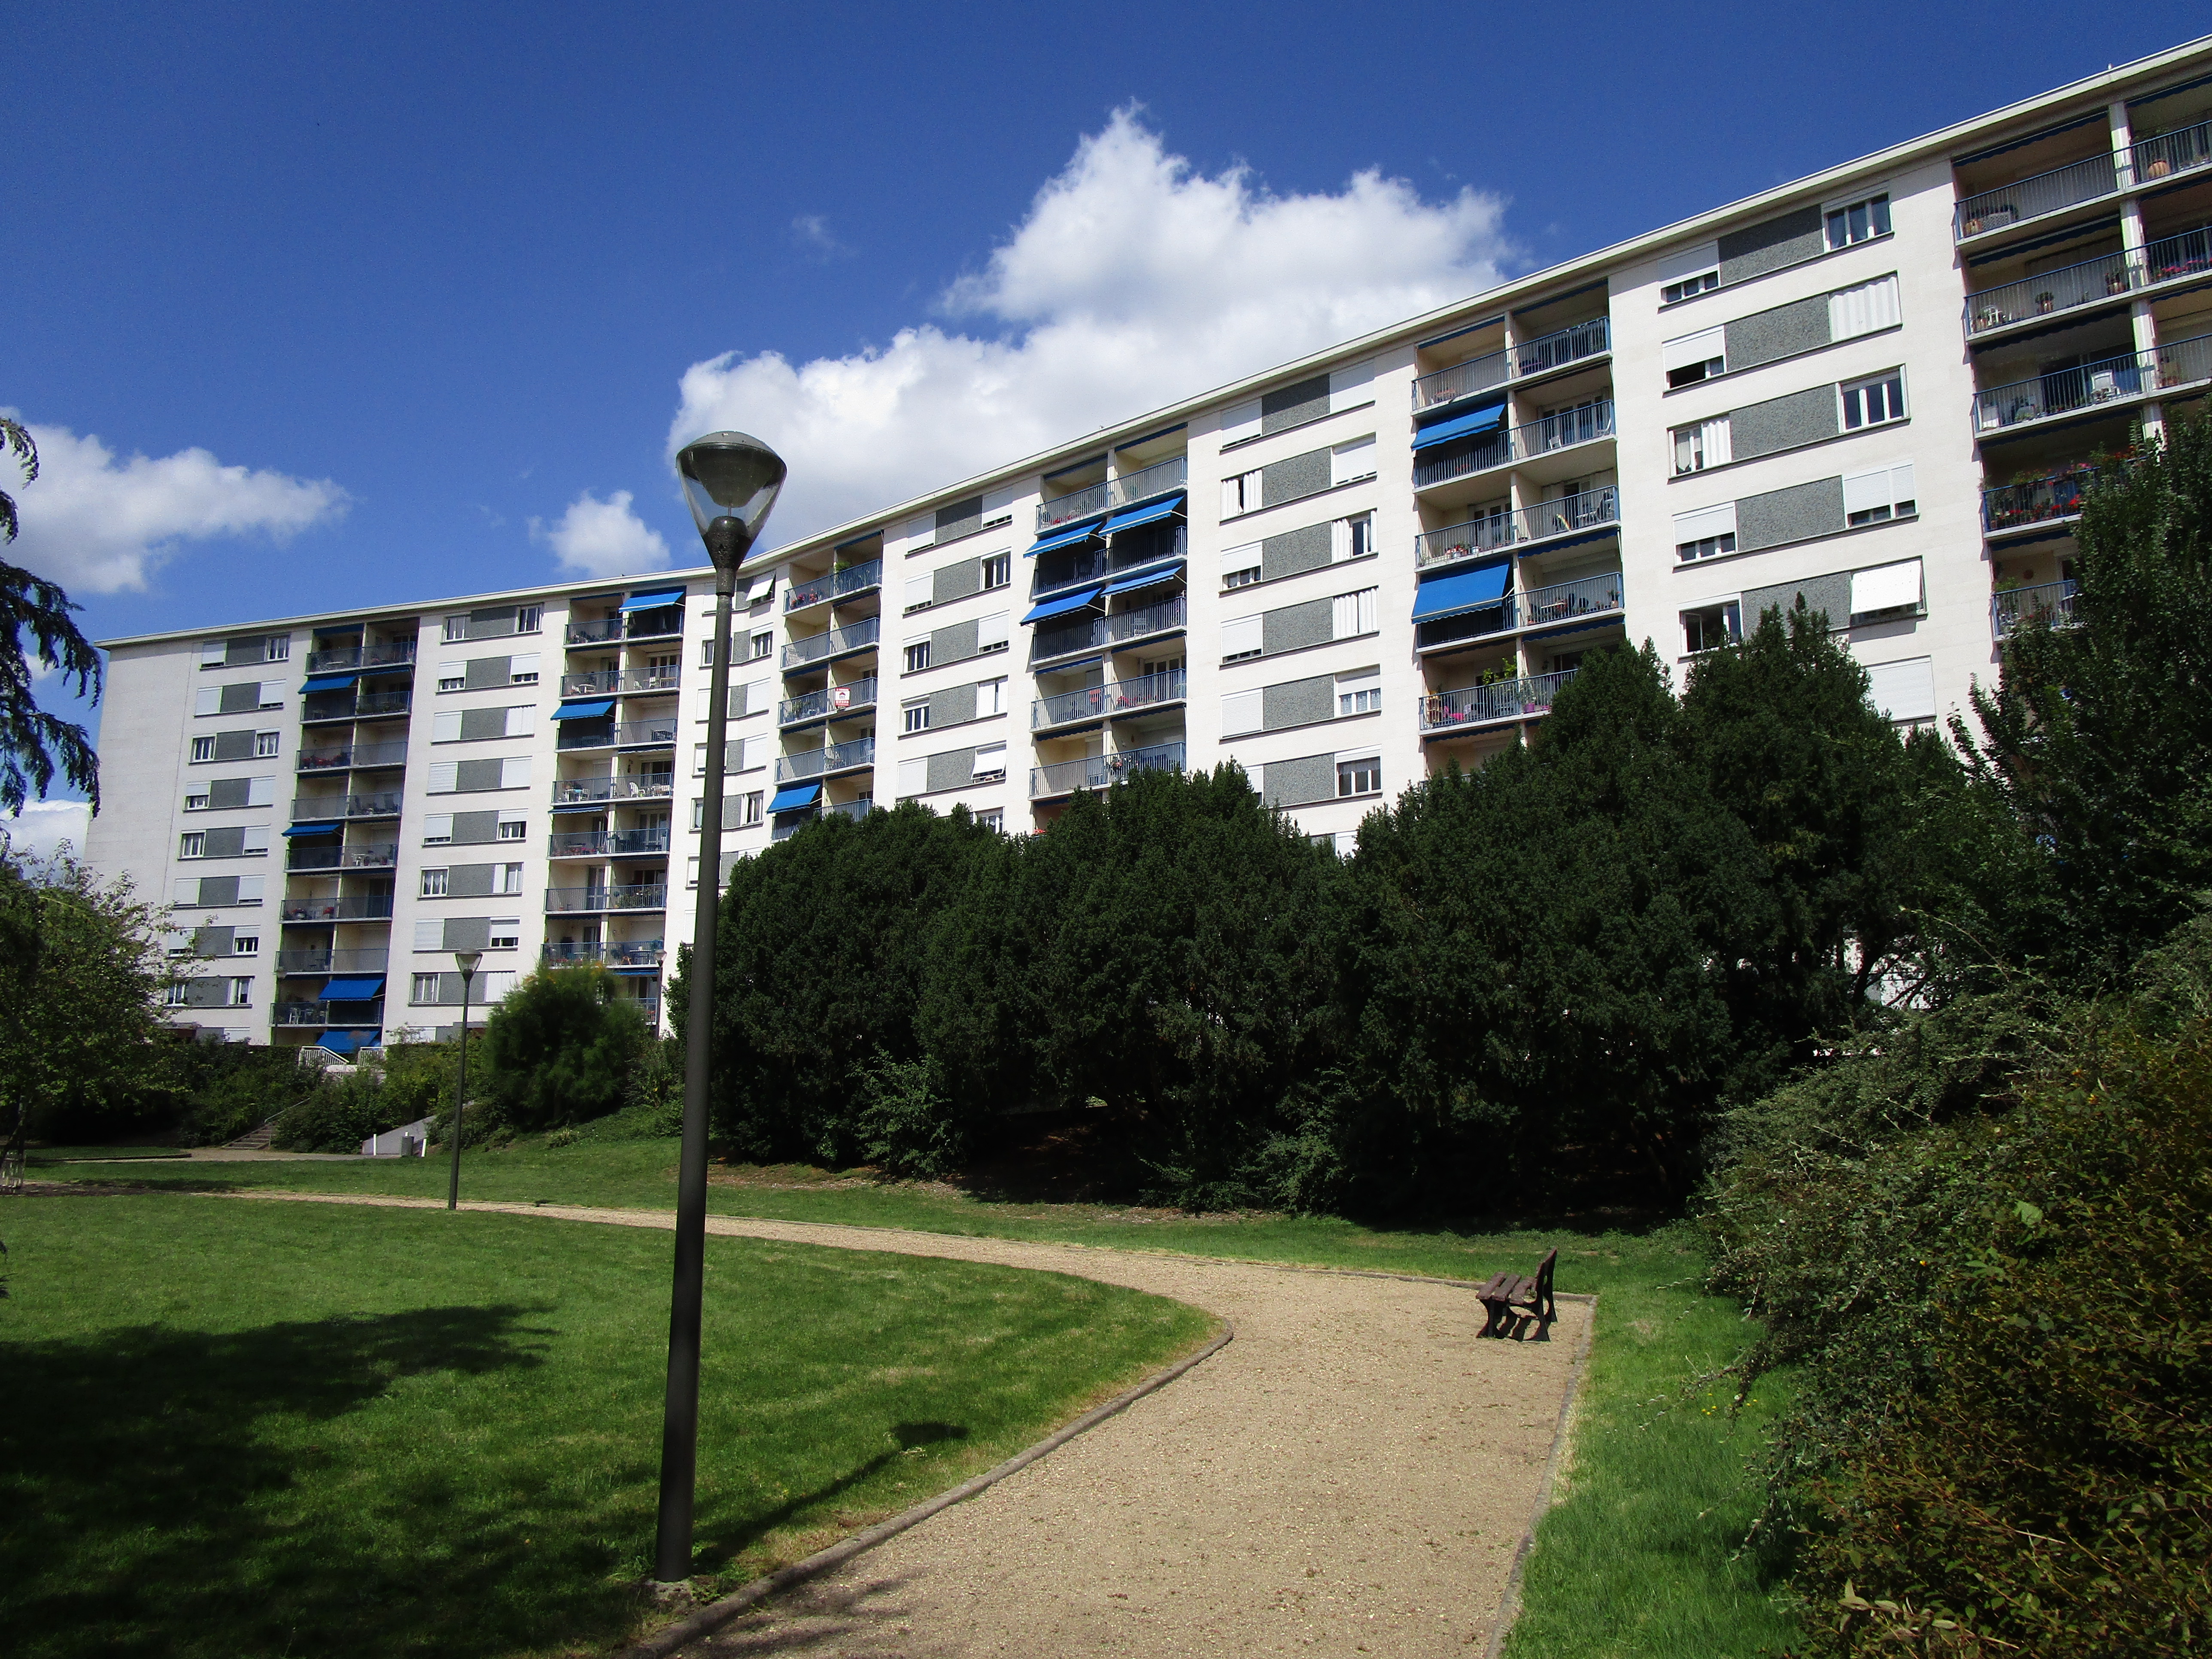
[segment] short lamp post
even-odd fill
[[[732,600],[738,570],[754,544],[786,478],[787,465],[768,446],[745,434],[724,431],[697,439],[680,450],[676,463],[687,501],[714,569],[716,600],[708,716],[704,795],[700,815],[696,910],[690,955],[684,1112],[664,1429],[653,1577],[664,1583],[684,1582],[692,1575],[710,1070]]]
[[[466,1061],[471,987],[482,957],[478,951],[455,951],[455,958],[463,982],[456,1103],[451,1146],[448,1210],[457,1210],[458,1204],[463,1122],[466,1090]]]

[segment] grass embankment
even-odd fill
[[[495,1216],[147,1197],[26,1197],[5,1206],[10,1297],[0,1304],[0,1624],[15,1656],[579,1652],[632,1627],[653,1528],[665,1347],[668,1245],[665,1233]],[[698,1517],[701,1563],[729,1584],[965,1479],[1204,1339],[1212,1322],[1182,1304],[1056,1274],[710,1237]]]

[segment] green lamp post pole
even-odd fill
[[[787,473],[786,464],[761,441],[741,433],[718,431],[684,446],[676,461],[685,496],[714,569],[716,598],[704,783],[698,846],[697,896],[690,957],[684,1109],[665,1415],[653,1576],[659,1583],[678,1583],[691,1575],[696,1481],[712,1028],[732,600],[737,574],[777,497]]]
[[[457,951],[454,957],[463,980],[463,991],[456,1103],[450,1156],[448,1210],[454,1211],[458,1206],[461,1146],[465,1097],[467,1038],[471,987],[482,955],[476,951]]]

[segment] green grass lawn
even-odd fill
[[[182,1159],[188,1155],[182,1150],[168,1148],[86,1146],[81,1147],[40,1147],[28,1148],[25,1158],[27,1167],[37,1167],[80,1160],[149,1159]]]
[[[708,1207],[718,1213],[1111,1246],[1478,1279],[1509,1266],[1528,1271],[1547,1247],[1559,1246],[1559,1290],[1599,1294],[1597,1335],[1563,1498],[1542,1522],[1528,1571],[1524,1609],[1508,1650],[1512,1659],[1747,1659],[1787,1647],[1798,1629],[1779,1604],[1775,1565],[1740,1550],[1759,1504],[1747,1469],[1788,1379],[1765,1378],[1744,1414],[1732,1418],[1725,1389],[1695,1389],[1695,1381],[1732,1359],[1751,1336],[1734,1304],[1701,1294],[1702,1260],[1680,1231],[1377,1230],[1340,1220],[1267,1215],[1188,1216],[1111,1206],[985,1201],[938,1185],[830,1179],[819,1170],[717,1169]],[[676,1143],[586,1139],[554,1150],[538,1143],[464,1155],[464,1194],[471,1198],[672,1209]],[[447,1165],[437,1159],[143,1167],[103,1170],[97,1178],[219,1188],[387,1193],[443,1198]]]
[[[576,1653],[602,1650],[633,1628],[652,1535],[665,1349],[669,1242],[665,1233],[495,1215],[231,1203],[156,1194],[16,1199],[0,1206],[10,1293],[0,1304],[0,1631],[11,1656]],[[1213,1322],[1183,1304],[1055,1274],[734,1239],[709,1238],[698,1520],[701,1564],[727,1585],[958,1482],[1205,1339]]]

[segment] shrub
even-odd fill
[[[358,1152],[362,1142],[412,1117],[394,1115],[374,1073],[363,1070],[349,1076],[322,1080],[302,1098],[278,1115],[270,1145],[278,1150],[324,1152]]]
[[[539,970],[518,983],[489,1013],[481,1043],[472,1045],[471,1059],[483,1063],[483,1084],[471,1088],[471,1121],[486,1135],[573,1123],[616,1110],[633,1060],[648,1036],[644,1021],[634,1006],[614,1000],[615,977],[600,965],[586,964]]]

